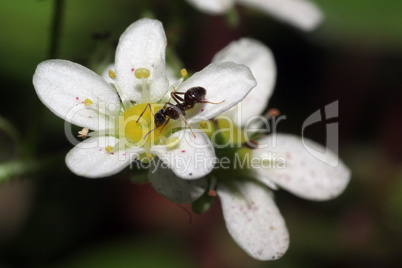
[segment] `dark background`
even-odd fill
[[[0,1],[0,53],[1,57],[0,72],[1,91],[0,122],[0,267],[181,267],[365,267],[370,266],[397,267],[400,260],[402,233],[402,123],[402,101],[401,82],[402,36],[401,1],[358,0],[316,1],[322,8],[327,20],[315,31],[306,33],[252,10],[238,6],[239,26],[231,25],[225,16],[209,16],[196,11],[184,1],[110,1],[70,0],[60,1],[62,9],[55,19],[61,23],[55,50],[50,49],[56,1],[44,0]],[[163,22],[168,39],[168,46],[182,61],[182,66],[192,71],[200,70],[210,62],[214,54],[233,40],[246,36],[260,40],[273,50],[278,70],[277,83],[268,107],[279,109],[288,119],[278,125],[279,131],[300,135],[301,124],[310,114],[334,101],[339,100],[339,117],[334,121],[340,124],[340,156],[353,173],[347,190],[337,199],[320,203],[299,199],[284,191],[276,191],[276,201],[286,221],[291,237],[290,249],[281,260],[270,262],[256,262],[240,249],[227,233],[218,201],[205,215],[192,215],[191,223],[186,211],[155,193],[147,183],[138,184],[145,173],[128,169],[112,177],[94,180],[74,176],[64,164],[64,156],[72,146],[64,136],[63,122],[44,107],[37,98],[31,81],[36,65],[42,61],[53,57],[71,60],[97,70],[100,61],[112,62],[117,39],[126,27],[143,16],[151,16]],[[311,126],[305,134],[314,140],[325,143],[325,122]]]

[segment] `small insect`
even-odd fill
[[[159,133],[161,133],[164,128],[168,123],[170,119],[176,120],[181,117],[193,134],[194,138],[196,138],[195,134],[191,129],[184,117],[186,115],[185,111],[190,109],[194,107],[198,103],[222,104],[225,100],[218,103],[214,103],[204,100],[207,93],[206,89],[202,87],[193,87],[184,92],[177,92],[175,91],[171,93],[171,97],[175,100],[176,104],[175,105],[169,102],[166,102],[162,109],[158,110],[154,115],[149,102],[139,117],[136,122],[138,123],[148,106],[151,112],[154,117],[155,128],[149,131],[144,137],[144,139],[153,131],[162,126],[162,127]],[[184,98],[183,98],[178,95],[184,95]]]

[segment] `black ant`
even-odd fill
[[[170,119],[177,120],[180,116],[187,125],[193,134],[194,138],[196,138],[195,134],[191,129],[184,117],[186,115],[185,111],[190,109],[194,107],[198,103],[222,104],[225,100],[218,103],[214,103],[210,102],[204,100],[207,93],[206,89],[202,87],[193,87],[184,92],[172,92],[171,97],[175,100],[177,104],[175,105],[169,102],[166,102],[162,109],[158,110],[154,115],[149,102],[139,117],[136,122],[138,123],[148,106],[151,112],[154,117],[155,128],[151,130],[145,135],[144,139],[153,131],[162,126],[161,133],[163,129],[168,123]],[[184,95],[184,98],[183,98],[178,95]]]

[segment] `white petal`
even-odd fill
[[[273,55],[269,48],[262,43],[256,40],[248,38],[243,38],[238,41],[233,42],[215,55],[212,62],[221,62],[230,61],[248,66],[251,70],[253,75],[257,81],[257,85],[246,97],[240,104],[234,107],[222,114],[231,118],[232,118],[233,122],[239,126],[243,126],[251,117],[260,115],[264,110],[268,104],[268,101],[271,96],[274,86],[276,78],[276,67]]]
[[[256,86],[256,82],[249,68],[243,65],[236,64],[232,62],[225,62],[221,63],[212,63],[202,70],[196,73],[180,85],[178,91],[184,92],[193,87],[201,86],[205,88],[207,92],[205,99],[207,101],[221,104],[214,104],[208,103],[196,104],[196,106],[186,112],[186,119],[188,123],[195,123],[213,118],[237,104],[245,98],[252,88]]]
[[[94,72],[78,64],[64,60],[48,60],[39,64],[33,77],[33,84],[40,99],[53,113],[71,123],[82,127],[86,127],[93,130],[98,130],[100,126],[105,124],[109,126],[113,126],[113,122],[99,116],[98,109],[110,115],[117,115],[120,108],[120,102],[115,90],[107,82]],[[87,98],[94,103],[90,106],[85,106],[84,102]]]
[[[200,10],[208,14],[214,15],[215,14],[219,14],[223,13],[228,10],[233,6],[233,0],[187,0],[188,2]]]
[[[246,6],[250,6],[263,11],[271,15],[279,20],[286,22],[303,30],[309,31],[314,29],[321,23],[323,19],[323,15],[321,11],[317,6],[317,5],[307,0],[236,0],[236,1],[245,5]]]
[[[159,145],[151,147],[151,153],[157,155],[175,174],[177,176],[184,179],[197,179],[203,177],[212,171],[217,159],[216,158],[213,146],[205,133],[199,130],[193,130],[197,138],[195,138],[189,129],[176,132],[169,137],[170,138],[178,137],[180,141],[175,147],[170,149],[164,145]]]
[[[177,177],[169,168],[165,167],[159,159],[155,161],[152,161],[149,170],[149,180],[156,192],[167,198],[173,202],[181,204],[186,204],[191,203],[200,197],[204,192],[207,187],[208,183],[206,177],[194,180],[187,180]]]
[[[85,140],[74,147],[66,156],[66,163],[70,170],[77,175],[90,178],[96,178],[109,176],[117,173],[126,167],[142,153],[144,152],[143,148],[128,148],[119,150],[116,152],[108,153],[105,148],[108,146],[115,147],[119,140],[111,136],[104,137],[93,137]]]
[[[270,179],[277,185],[291,192],[300,197],[313,200],[325,200],[333,198],[343,192],[350,179],[350,171],[335,154],[318,144],[307,139],[303,139],[308,147],[304,146],[301,138],[293,135],[278,134],[274,136],[267,136],[259,140],[259,146],[263,146],[268,144],[267,148],[253,150],[253,157],[258,157],[272,162],[264,161],[261,167],[257,167],[253,170],[261,176]],[[312,155],[309,150],[321,151],[326,153],[321,154],[320,159]],[[335,168],[334,163],[338,163]]]
[[[150,92],[151,102],[155,102],[164,96],[168,88],[168,81],[166,77],[165,62],[165,50],[167,42],[162,23],[156,20],[146,19],[140,19],[129,26],[121,36],[117,48],[115,62],[118,88],[129,98],[133,101],[137,102],[141,101],[142,84],[141,80],[135,77],[134,71],[139,68],[147,68],[150,72],[150,77],[146,80],[150,81]]]
[[[243,181],[227,185],[222,183],[218,184],[217,193],[221,200],[223,213],[228,231],[239,246],[255,259],[262,260],[272,260],[280,258],[287,250],[289,243],[289,235],[283,218],[273,200],[272,193],[263,186],[252,182]]]

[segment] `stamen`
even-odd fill
[[[171,149],[175,147],[180,141],[181,140],[177,137],[172,137],[174,138],[169,139],[166,144],[167,148]]]
[[[111,79],[115,79],[116,77],[116,75],[114,71],[113,70],[109,70],[109,76]]]
[[[169,87],[169,91],[173,91],[175,92],[176,90],[181,84],[184,80],[184,78],[188,76],[188,73],[186,69],[184,68],[182,69],[181,69],[180,73],[181,77],[177,82],[173,84]]]
[[[124,92],[125,91],[122,91],[118,86],[116,82],[114,85],[114,86],[118,94],[119,95],[123,105],[125,111],[126,110],[127,110],[131,108],[132,106],[130,99],[128,98]]]
[[[149,93],[147,89],[147,83],[146,78],[147,80],[150,76],[150,71],[146,68],[139,68],[135,70],[134,74],[137,79],[141,79],[142,85],[142,101],[144,102],[148,102],[149,100]]]
[[[281,112],[277,109],[275,108],[273,108],[269,110],[267,114],[269,117],[277,117],[280,113]]]
[[[259,142],[253,139],[249,139],[251,140],[247,140],[243,145],[248,148],[250,149],[254,149],[258,148],[259,144],[257,143]]]
[[[217,195],[215,190],[211,189],[208,191],[208,196],[215,197]]]
[[[142,85],[142,101],[144,102],[148,102],[150,101],[149,94],[148,89],[147,91],[147,86],[146,79],[144,78],[141,79]]]
[[[208,192],[208,196],[215,197],[217,195],[215,189],[217,182],[217,181],[216,177],[212,176],[210,180],[209,190]]]
[[[113,147],[109,145],[110,146],[108,146],[104,149],[109,153],[111,153],[113,151]]]
[[[199,126],[204,129],[205,127],[206,129],[207,125],[206,121],[201,121],[200,123],[199,121]]]
[[[78,134],[79,139],[80,138],[84,138],[83,139],[87,138],[89,130],[88,128],[84,128],[80,131],[78,131],[79,136]]]
[[[88,106],[92,105],[94,103],[89,99],[88,98],[84,100],[85,105]]]
[[[135,70],[134,74],[137,79],[141,79],[144,78],[146,79],[150,77],[150,71],[146,68],[139,68]]]
[[[188,76],[188,73],[186,69],[184,68],[182,69],[181,69],[180,73],[182,78],[184,78]]]
[[[98,137],[108,135],[115,135],[116,131],[115,129],[103,129],[100,131],[93,131],[87,134],[88,137]]]

